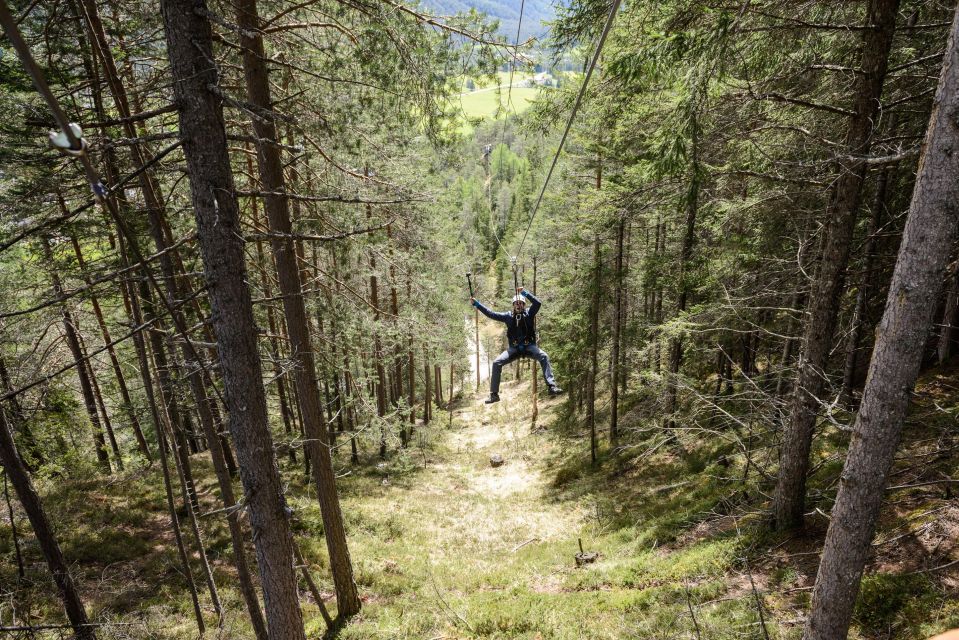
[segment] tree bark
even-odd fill
[[[171,520],[171,527],[182,566],[182,570],[190,594],[199,631],[203,633],[205,628],[194,579],[182,538],[179,521],[174,502],[170,479],[167,455],[169,448],[165,434],[172,429],[172,421],[168,409],[173,410],[176,406],[175,402],[166,400],[162,384],[157,384],[160,394],[160,402],[156,399],[151,369],[159,369],[154,352],[154,362],[151,367],[151,359],[141,334],[134,335],[134,345],[137,356],[143,388],[151,415],[157,439],[167,505]],[[142,326],[144,319],[144,314],[140,304],[140,298],[135,291],[127,291],[126,283],[120,288],[133,326]],[[119,254],[121,263],[124,267],[128,266],[127,250],[122,233],[119,237]],[[150,304],[149,295],[142,295],[144,302]],[[146,282],[141,282],[141,286],[147,294]],[[151,311],[150,318],[155,317]],[[162,350],[162,340],[159,345]]]
[[[397,280],[395,258],[393,247],[392,225],[388,224],[386,228],[387,239],[389,243],[390,275],[390,286],[391,322],[396,329],[399,319],[398,295],[396,286]],[[398,405],[399,399],[403,397],[403,360],[400,342],[397,340],[393,348],[393,374],[392,401],[394,406]]]
[[[288,439],[293,440],[296,427],[293,412],[289,406],[286,386],[287,378],[287,372],[283,370],[279,341],[277,337],[278,329],[272,304],[268,302],[266,306],[269,335],[268,341],[270,358],[273,365],[273,371],[277,386],[278,400],[285,433]],[[273,295],[269,266],[270,262],[266,259],[262,240],[258,237],[255,244],[261,283],[264,298],[272,301]],[[253,198],[251,202],[253,219],[256,225],[260,225],[258,210],[257,199]],[[295,465],[297,461],[294,447],[290,445],[288,453],[290,462]],[[247,165],[252,181],[253,165],[252,159],[248,154],[247,159]]]
[[[201,14],[207,11],[205,2],[190,0],[162,0],[161,7],[179,117],[179,127],[191,186],[192,200],[210,300],[229,417],[228,422],[235,445],[260,572],[269,636],[276,639],[305,640],[293,565],[292,542],[285,498],[268,426],[267,411],[250,291],[247,285],[239,211],[227,147],[222,107],[211,90],[217,83],[210,24]]]
[[[802,526],[805,504],[806,480],[814,428],[818,414],[819,397],[824,387],[825,368],[831,344],[850,251],[852,233],[859,208],[863,181],[867,166],[863,158],[869,151],[896,23],[899,0],[869,0],[867,7],[867,29],[863,30],[862,72],[856,75],[854,115],[850,116],[844,147],[846,157],[839,162],[839,172],[826,216],[822,254],[809,302],[799,364],[799,374],[791,399],[788,422],[785,426],[780,456],[780,468],[773,504],[774,525],[780,531]]]
[[[621,371],[620,366],[621,332],[623,297],[623,270],[625,223],[625,218],[620,218],[617,227],[615,270],[615,300],[613,326],[611,362],[610,403],[610,444],[614,446],[618,439],[618,411]]]
[[[632,225],[627,223],[624,253],[624,261],[622,272],[620,289],[621,301],[618,322],[620,334],[620,351],[619,360],[620,382],[620,396],[625,396],[628,389],[629,368],[628,351],[629,344],[628,339],[624,334],[629,324],[629,315],[631,308],[629,301],[629,291],[628,276],[630,269],[630,259],[632,232]]]
[[[272,234],[271,245],[276,263],[292,357],[296,365],[294,376],[305,427],[308,435],[311,460],[337,598],[339,616],[348,616],[357,613],[361,606],[355,582],[332,465],[329,436],[323,416],[316,375],[316,367],[297,260],[298,252],[290,236],[292,229],[288,199],[284,195],[286,187],[276,128],[273,120],[254,115],[252,125],[258,141],[257,152],[260,182],[263,189],[271,195],[265,197],[264,204]],[[236,4],[237,22],[241,29],[244,74],[248,101],[253,105],[269,112],[273,107],[264,47],[256,0],[239,0]]]
[[[8,474],[4,470],[3,479],[3,491],[6,504],[8,517],[10,522],[11,531],[11,535],[14,547],[18,573],[18,580],[22,580],[25,576],[25,570],[21,551],[19,535],[12,503],[9,495],[8,478]]]
[[[587,385],[587,421],[590,433],[590,448],[591,462],[596,464],[597,458],[596,411],[596,392],[598,368],[598,353],[599,345],[598,328],[600,297],[600,282],[601,256],[598,235],[594,241],[593,271],[590,313],[590,360]]]
[[[111,468],[105,440],[97,409],[96,401],[88,369],[84,361],[84,355],[81,348],[75,322],[67,304],[63,303],[61,310],[64,332],[71,354],[75,361],[81,363],[76,368],[86,411],[92,426],[96,456],[101,469],[109,473]],[[45,235],[41,240],[44,257],[51,269],[51,277],[56,297],[63,296],[63,287],[55,267],[49,240]]]
[[[945,301],[942,324],[937,347],[937,360],[940,365],[944,364],[952,355],[956,329],[959,324],[959,258],[957,258],[953,265],[949,280],[949,286]]]
[[[385,459],[387,450],[387,427],[384,418],[386,414],[386,381],[385,368],[383,364],[383,353],[380,335],[380,315],[378,293],[377,265],[374,253],[370,252],[369,256],[370,274],[370,303],[374,312],[374,320],[372,329],[373,335],[373,358],[377,379],[374,388],[376,399],[377,415],[381,420],[381,433],[379,453],[380,457]],[[371,207],[367,205],[366,209],[367,221],[372,219]]]
[[[172,302],[181,298],[180,284],[186,284],[188,293],[193,293],[187,281],[177,270],[173,262],[175,253],[166,251],[172,243],[168,234],[169,227],[165,219],[165,202],[160,187],[153,172],[148,170],[140,174],[139,183],[146,207],[150,233],[157,249],[161,254],[159,260],[165,283],[166,293],[156,292]],[[83,0],[82,6],[94,50],[103,64],[107,81],[116,107],[121,117],[126,119],[122,124],[127,137],[137,138],[136,124],[128,118],[131,113],[130,98],[123,84],[95,2],[91,0]],[[198,353],[189,342],[189,335],[182,335],[181,350],[191,394],[195,401],[201,421],[212,421],[217,411],[207,393],[207,388],[213,388],[213,384]],[[151,158],[146,145],[132,145],[131,154],[136,166],[141,167],[146,166]],[[186,479],[192,496],[194,494],[191,464],[187,457],[183,462]],[[171,311],[174,326],[179,327],[187,326],[180,311]],[[183,370],[175,360],[176,349],[171,342],[169,350],[172,367],[178,371]],[[182,423],[173,414],[173,425],[177,429],[176,438],[182,437]],[[224,442],[224,450],[228,463],[232,461],[228,443]],[[199,303],[194,300],[193,304],[199,316]],[[195,449],[195,441],[191,438],[191,446]]]
[[[56,584],[69,621],[78,640],[95,640],[94,630],[90,623],[66,562],[32,481],[16,447],[4,412],[0,409],[0,461],[10,478],[17,496],[27,515]]]
[[[698,152],[698,119],[695,113],[691,117],[691,132],[690,182],[686,198],[686,213],[685,228],[680,255],[678,282],[678,293],[676,310],[678,316],[686,312],[689,296],[688,276],[689,265],[695,240],[695,228],[698,211],[700,184]],[[669,378],[667,386],[667,412],[669,416],[667,424],[673,429],[677,402],[678,378],[684,350],[681,337],[677,337],[671,340],[669,348]]]
[[[437,407],[441,407],[444,403],[443,395],[442,368],[440,364],[435,364],[434,367],[435,388],[436,400],[435,402]]]
[[[932,326],[932,318],[959,223],[959,126],[956,120],[959,102],[959,10],[955,12],[908,216],[859,411],[852,432],[852,437],[829,527],[813,593],[812,609],[802,637],[806,640],[838,640],[846,637],[865,563],[867,559],[906,412]]]
[[[77,331],[77,338],[79,342],[80,350],[83,355],[84,361],[80,366],[85,368],[92,387],[94,396],[110,446],[114,459],[116,467],[118,471],[123,471],[124,467],[121,454],[109,414],[101,391],[92,360],[89,358],[84,339],[81,332]]]
[[[190,529],[193,535],[204,579],[206,583],[214,610],[221,625],[223,621],[223,611],[214,577],[210,566],[198,520],[200,511],[198,502],[194,503],[195,494],[191,495],[183,460],[189,458],[189,453],[185,447],[185,441],[182,437],[178,440],[174,435],[173,443],[174,453],[174,463],[177,473],[181,491],[181,496],[186,508]]]
[[[158,420],[156,427],[158,438],[158,447],[167,505],[171,520],[171,527],[190,595],[199,632],[201,635],[206,631],[193,572],[189,562],[189,558],[183,538],[174,498],[167,454],[171,447],[166,438],[166,433],[172,432],[175,428],[169,418],[169,414],[160,408],[161,413],[155,416]],[[184,509],[191,510],[189,497],[185,483],[182,483],[184,488]]]
[[[431,418],[432,391],[431,393],[431,375],[429,361],[425,349],[424,350],[424,376],[425,384],[424,393],[423,424],[428,425]]]
[[[147,443],[138,417],[134,408],[124,374],[114,347],[110,346],[107,350],[117,383],[123,406],[132,428],[140,451],[148,461],[152,463],[152,456]],[[108,345],[112,343],[112,338],[105,321],[103,313],[96,295],[91,292],[90,301],[99,327],[104,344]],[[89,287],[91,280],[86,270],[86,266],[80,245],[75,235],[71,235],[71,240],[77,260],[85,282]]]
[[[17,396],[12,396],[9,401],[12,412],[15,432],[20,435],[24,447],[29,453],[35,463],[42,464],[45,460],[45,456],[28,424],[22,407]],[[11,393],[14,389],[6,365],[5,359],[0,352],[0,382],[4,393]],[[22,460],[29,471],[34,470],[27,460]]]
[[[872,204],[872,214],[867,228],[861,277],[858,283],[856,299],[846,343],[845,360],[841,397],[841,402],[847,406],[852,404],[852,392],[855,376],[859,363],[859,351],[867,299],[872,287],[874,266],[878,241],[877,237],[886,207],[889,178],[895,165],[884,165],[879,175]],[[896,132],[895,113],[888,128],[891,133]]]

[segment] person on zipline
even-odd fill
[[[472,297],[470,299],[472,305],[489,318],[506,324],[507,330],[508,348],[500,354],[492,364],[492,373],[489,398],[484,403],[489,404],[500,401],[498,393],[502,368],[507,364],[519,358],[529,358],[537,360],[541,365],[545,381],[550,395],[556,395],[563,392],[555,382],[547,353],[539,348],[536,343],[535,317],[541,305],[540,301],[522,287],[517,287],[512,303],[513,308],[511,312],[496,312],[489,309]],[[529,310],[525,309],[527,298],[531,303]]]

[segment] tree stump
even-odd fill
[[[578,541],[580,552],[574,555],[575,563],[577,568],[581,567],[586,564],[590,564],[595,562],[599,556],[598,552],[585,552],[580,538]]]
[[[505,461],[503,457],[499,454],[494,454],[490,456],[489,460],[491,467],[498,467],[503,465]]]

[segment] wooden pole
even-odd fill
[[[533,361],[532,386],[532,400],[531,423],[531,429],[535,429],[538,416],[538,377],[539,373],[536,369],[536,363]],[[533,259],[532,291],[534,296],[536,295],[537,275],[537,258],[534,254]],[[535,327],[535,317],[534,319],[534,329]]]
[[[474,336],[475,348],[476,370],[476,390],[479,391],[481,384],[480,355],[480,347],[478,323],[479,310],[474,308]]]

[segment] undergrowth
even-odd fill
[[[647,419],[627,406],[625,426],[636,430],[628,446],[611,450],[604,442],[597,464],[590,464],[587,432],[578,418],[561,412],[562,401],[542,398],[537,429],[530,428],[528,384],[507,384],[500,405],[485,406],[472,399],[459,401],[448,429],[449,414],[438,410],[432,425],[419,426],[410,448],[394,450],[384,462],[370,454],[351,467],[346,448],[339,449],[335,461],[351,553],[364,605],[362,611],[331,635],[344,640],[386,638],[526,638],[531,639],[626,638],[799,638],[827,521],[815,515],[804,533],[781,537],[768,532],[766,514],[770,478],[746,466],[724,439],[677,438],[653,449],[655,430],[641,431]],[[152,467],[107,479],[72,479],[43,483],[44,500],[94,620],[104,624],[100,638],[195,638],[191,606],[175,553],[158,470]],[[947,376],[928,376],[922,383],[893,483],[913,486],[891,491],[857,609],[852,638],[922,638],[959,623],[955,572],[927,570],[948,561],[959,527],[959,514],[949,485],[923,482],[956,472],[951,450],[958,393]],[[63,620],[40,554],[24,520],[18,519],[27,577],[18,579],[8,521],[0,522],[0,622]],[[294,531],[309,566],[335,612],[319,508],[312,485],[299,467],[284,459]],[[252,638],[230,560],[229,535],[221,516],[203,518],[204,537],[227,614],[220,638]],[[818,467],[811,480],[812,504],[828,514],[841,464],[844,433],[828,433],[817,441]],[[193,457],[203,512],[217,510],[215,478],[203,455]],[[324,634],[323,620],[304,589],[303,605],[311,638]],[[577,568],[574,558],[580,547],[598,554],[596,562]],[[217,624],[195,565],[208,626]],[[488,460],[494,452],[505,457],[505,465],[493,469]]]

